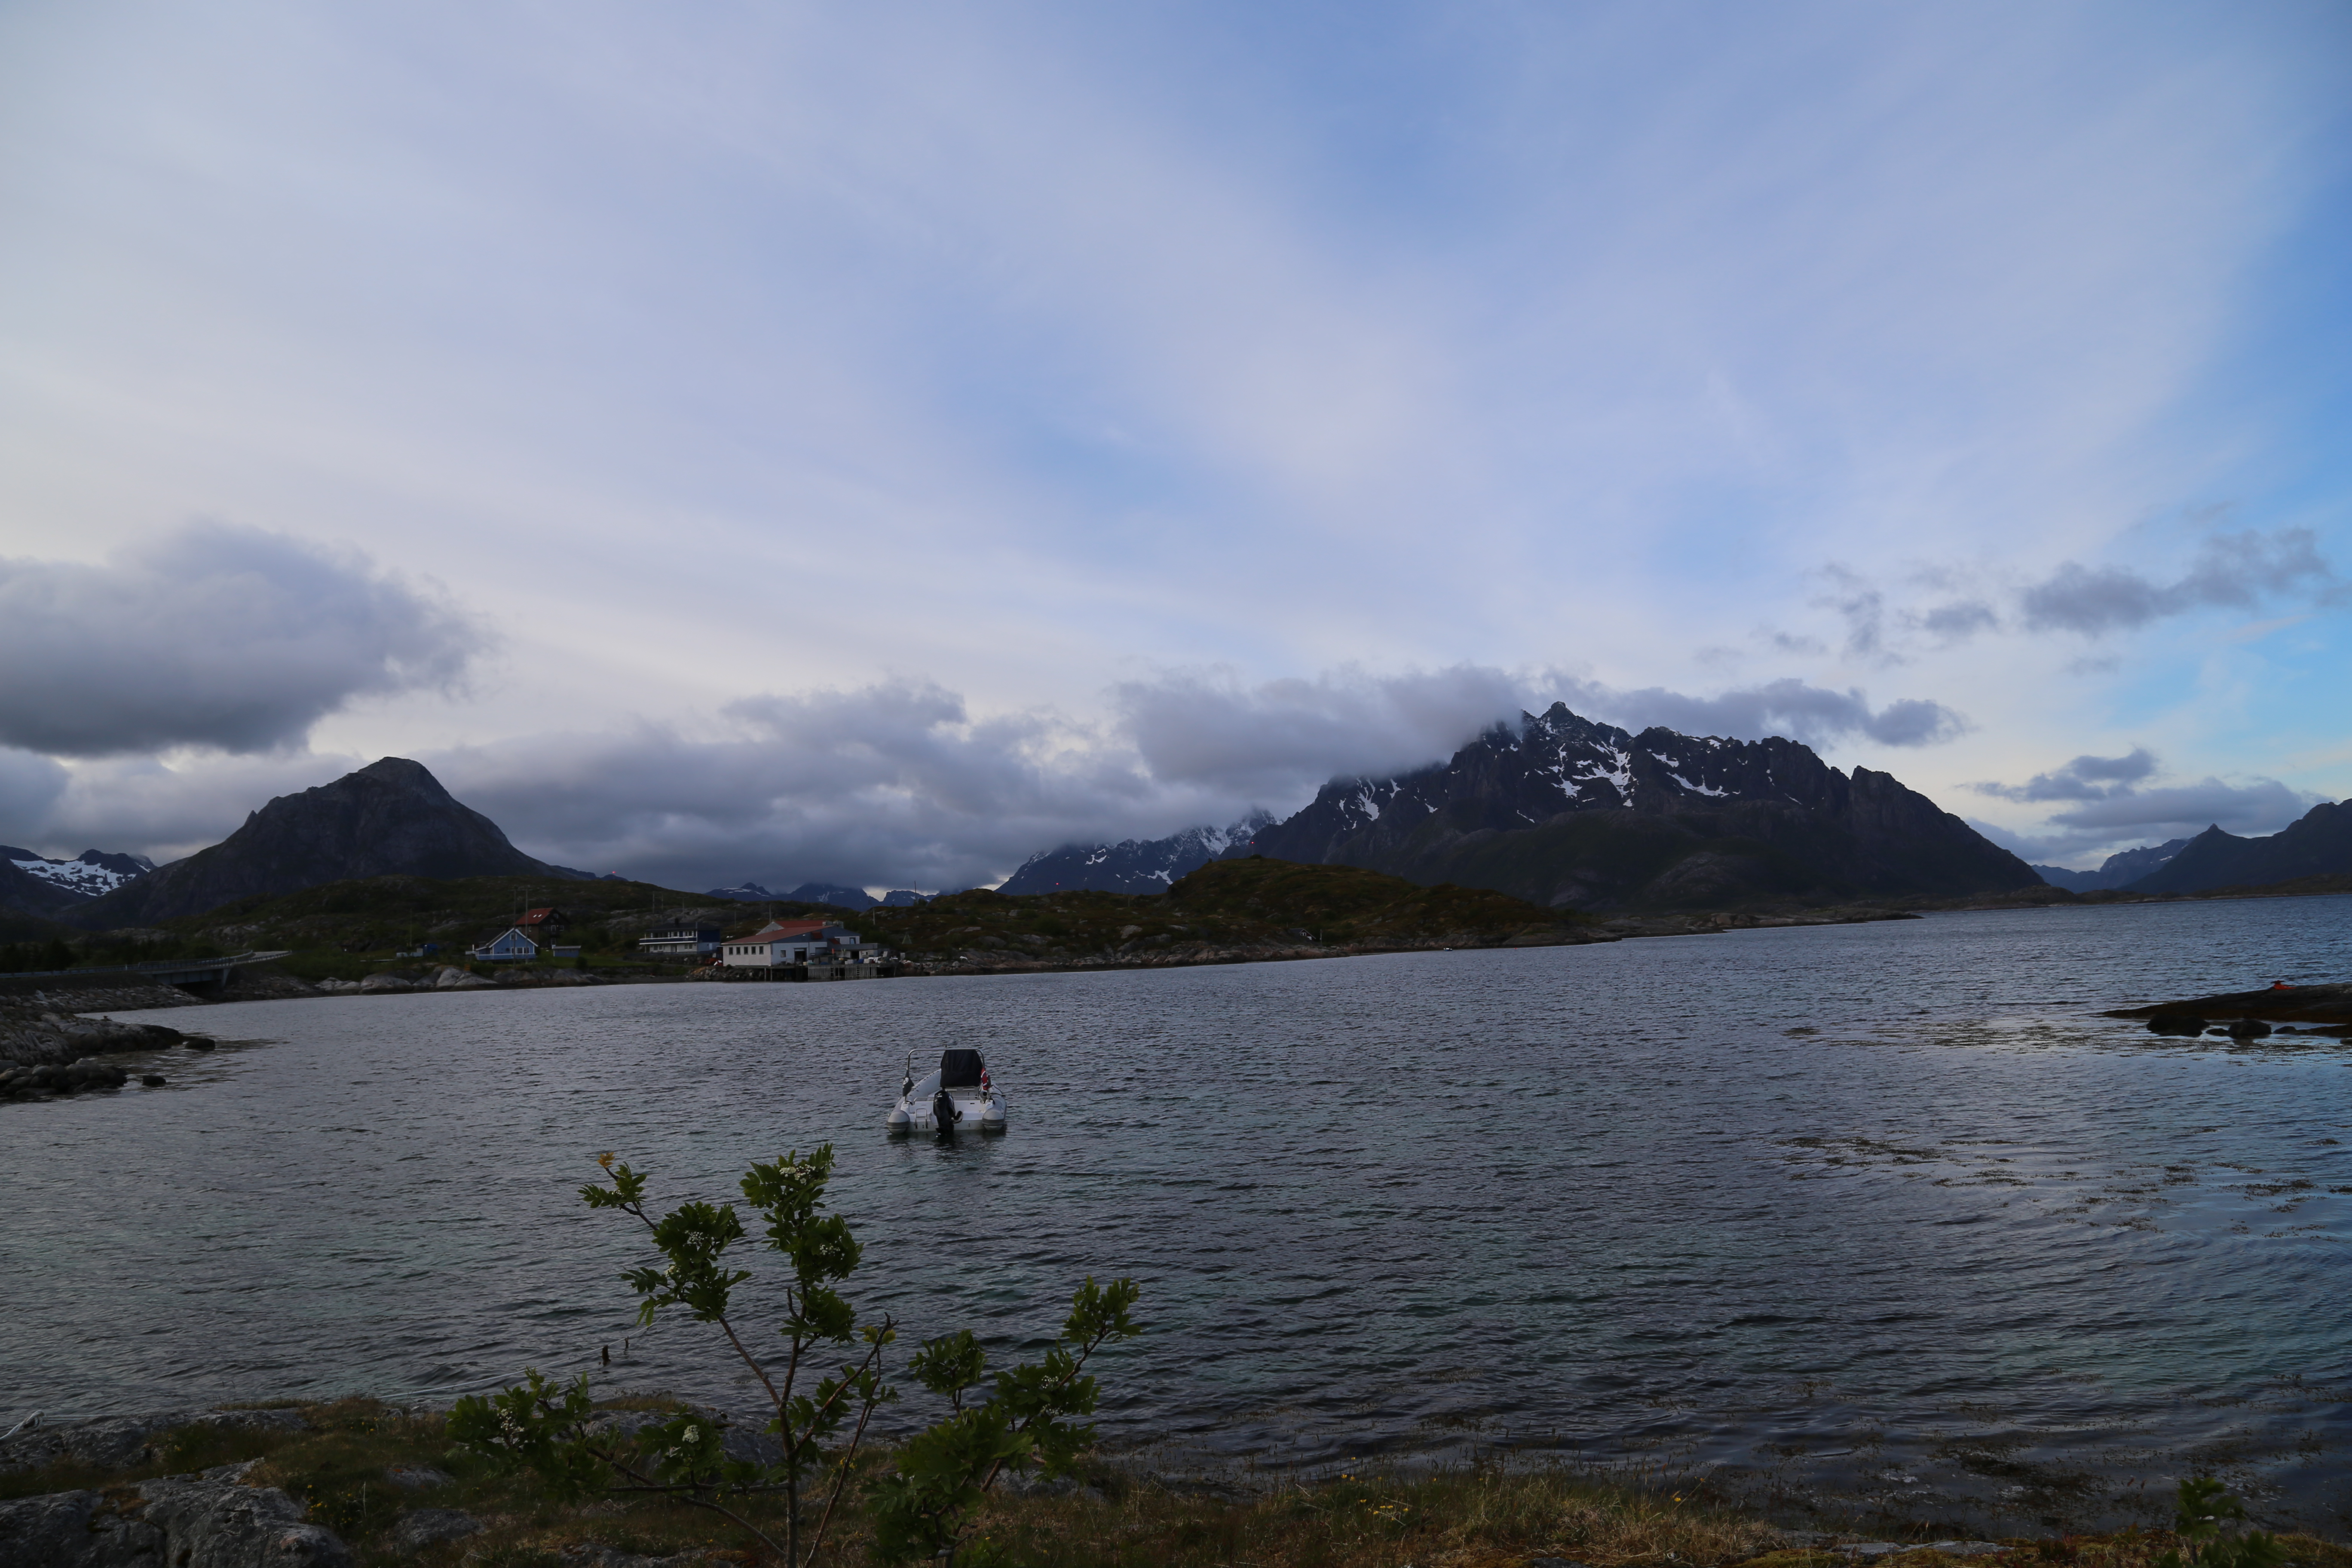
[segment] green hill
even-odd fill
[[[368,961],[436,942],[444,959],[460,962],[465,945],[498,934],[527,909],[551,906],[563,910],[570,921],[562,939],[595,959],[634,961],[638,939],[657,923],[689,922],[717,927],[728,934],[749,931],[773,913],[840,915],[827,907],[782,902],[751,905],[630,881],[581,881],[544,876],[503,876],[447,879],[394,875],[330,883],[290,893],[238,899],[206,911],[163,921],[154,930],[173,940],[226,951],[287,949],[299,954],[287,967],[307,976],[364,973]]]
[[[859,931],[917,962],[951,962],[963,957],[1044,962],[1146,962],[1200,950],[1348,950],[1501,944],[1511,940],[1574,940],[1569,931],[1585,922],[1500,893],[1450,886],[1424,887],[1386,874],[1341,866],[1311,866],[1255,858],[1208,863],[1155,896],[1081,890],[1013,896],[981,889],[948,895],[922,906],[873,910],[845,918]]]

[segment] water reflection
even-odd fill
[[[727,1195],[748,1161],[835,1141],[839,1199],[867,1245],[853,1300],[921,1335],[971,1324],[1007,1353],[1050,1332],[1079,1279],[1134,1274],[1151,1332],[1105,1364],[1106,1429],[1168,1464],[1298,1465],[1504,1447],[1932,1513],[2092,1521],[2191,1464],[2216,1466],[2305,1518],[2342,1506],[2347,1427],[2347,1047],[2319,1037],[2162,1041],[2095,1008],[2238,985],[2292,948],[2299,971],[2352,973],[2352,900],[1984,915],[1614,945],[1172,972],[801,987],[646,986],[556,994],[341,998],[215,1009],[208,1023],[276,1042],[175,1061],[171,1089],[0,1110],[20,1195],[0,1298],[17,1330],[5,1398],[53,1409],[350,1391],[442,1394],[534,1366],[735,1401],[740,1392],[687,1323],[637,1332],[616,1270],[636,1260],[635,1237],[572,1196],[607,1148],[654,1173],[656,1199]],[[1008,1137],[887,1140],[880,1125],[908,1055],[978,1045],[1011,1106]]]

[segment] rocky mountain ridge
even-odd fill
[[[2138,847],[2111,855],[2095,870],[2077,871],[2063,868],[2036,864],[2032,868],[2051,885],[2079,893],[2123,888],[2160,868],[2189,843],[2189,839],[2175,839],[2159,846]]]
[[[142,877],[108,894],[58,911],[52,917],[90,931],[147,925],[210,910],[239,899],[286,893],[331,882],[391,875],[442,879],[526,875],[565,880],[587,879],[587,874],[541,862],[517,850],[493,821],[456,801],[425,766],[407,759],[385,758],[325,785],[270,800],[225,841]]]
[[[1425,886],[1446,882],[1504,892],[1542,907],[1591,911],[1788,903],[1818,905],[1867,899],[1964,896],[2041,885],[2032,868],[1891,776],[1861,767],[1843,773],[1796,741],[1693,737],[1656,726],[1635,734],[1555,706],[1490,728],[1444,762],[1389,777],[1333,779],[1308,805],[1278,823],[1257,817],[1245,834],[1225,829],[1220,859],[1255,854],[1297,863],[1346,865],[1391,873]],[[1218,830],[1198,829],[1168,839],[1060,849],[1034,858],[1000,891],[1043,891],[1052,881],[1129,874],[1118,890],[1144,890],[1126,869],[1193,853]]]
[[[98,897],[156,868],[152,861],[142,856],[104,852],[89,847],[72,859],[56,859],[19,847],[0,845],[0,858],[14,864],[18,870],[84,897]]]
[[[1303,811],[1256,836],[1256,851],[1283,859],[1365,866],[1425,883],[1446,881],[1504,891],[1546,907],[1591,910],[1967,895],[2040,885],[2031,868],[1892,776],[1862,767],[1842,773],[1802,744],[1779,736],[1749,742],[1651,728],[1637,734],[1580,717],[1559,702],[1545,712],[1492,727],[1444,763],[1387,779],[1335,780]]]
[[[910,889],[892,889],[877,900],[862,888],[814,882],[804,883],[788,892],[776,892],[753,880],[748,879],[733,887],[709,889],[705,896],[745,902],[787,901],[823,904],[858,911],[879,907],[901,908],[919,904],[933,897]]]
[[[2125,885],[2126,890],[2137,893],[2193,893],[2215,889],[2265,885],[2307,878],[2352,873],[2352,803],[2322,803],[2276,835],[2249,838],[2231,834],[2215,825],[2190,839],[2157,868]]]
[[[1213,860],[1255,853],[1255,836],[1275,821],[1269,813],[1255,810],[1225,828],[1197,826],[1163,838],[1097,845],[1068,844],[1032,856],[996,891],[1013,895],[1083,890],[1154,894]]]

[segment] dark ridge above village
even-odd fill
[[[1000,886],[935,897],[807,880],[780,897],[752,879],[700,893],[576,870],[530,857],[415,762],[388,757],[325,785],[268,801],[222,843],[161,868],[93,850],[70,863],[11,847],[0,864],[0,965],[17,972],[247,951],[284,951],[283,973],[313,982],[349,981],[389,962],[568,963],[588,975],[705,965],[772,921],[834,921],[832,944],[938,973],[1013,966],[1211,962],[1411,947],[1568,942],[1872,918],[1930,910],[2343,890],[2352,887],[2352,807],[2322,805],[2277,836],[2247,839],[2221,831],[2112,858],[2101,888],[2063,889],[1886,773],[1831,769],[1811,749],[1782,739],[1751,742],[1597,725],[1559,706],[1484,732],[1444,763],[1387,778],[1335,780],[1286,820],[1255,813],[1225,827],[1040,853]]]

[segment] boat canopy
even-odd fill
[[[982,1056],[978,1049],[956,1048],[944,1051],[940,1060],[940,1086],[949,1089],[976,1087],[980,1084],[983,1069]]]

